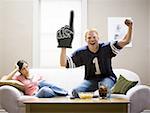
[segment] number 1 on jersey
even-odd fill
[[[95,74],[101,74],[99,66],[97,57],[96,56],[93,60],[93,62],[95,65],[96,70]]]

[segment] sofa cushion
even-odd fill
[[[134,72],[126,69],[122,69],[121,68],[117,69],[113,69],[114,72],[117,77],[117,80],[120,76],[121,75],[131,81],[138,81],[138,84],[142,84],[141,83],[139,76]]]
[[[131,88],[135,86],[138,82],[139,81],[132,81],[128,80],[121,75],[120,76],[115,85],[113,89],[112,88],[112,93],[119,94],[126,94],[127,91]]]
[[[73,88],[77,87],[82,81],[83,83],[84,75],[84,65],[83,67],[73,68],[65,69],[67,68],[57,68],[41,69],[30,69],[30,74],[35,75],[43,76],[42,77],[43,79],[50,83],[60,87],[68,91],[69,91]]]
[[[12,86],[22,91],[24,91],[24,85],[20,82],[16,80],[0,80],[0,86],[2,86],[7,85]]]

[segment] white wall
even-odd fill
[[[149,3],[149,30],[148,28],[149,36],[149,58],[148,56],[149,60],[149,67],[148,80],[149,80],[148,84],[150,85],[150,0]]]
[[[126,17],[132,17],[134,21],[133,38],[133,47],[131,48],[124,48],[118,56],[113,59],[113,67],[116,68],[125,68],[133,71],[139,74],[141,79],[143,83],[148,83],[148,74],[149,70],[148,65],[148,54],[149,50],[148,38],[148,21],[149,23],[148,16],[148,0],[89,0],[88,3],[88,27],[96,27],[101,35],[100,39],[103,41],[107,41],[107,36],[108,38],[107,31],[107,17],[121,17],[119,16]]]
[[[1,57],[2,61],[1,64],[3,68],[2,73],[5,74],[6,74],[14,68],[13,66],[16,61],[20,59],[24,59],[28,61],[29,63],[32,62],[32,23],[33,13],[32,15],[33,5],[33,1],[31,0],[3,0],[2,3],[3,7],[2,12],[3,22],[2,20],[3,26],[3,34],[4,32],[2,39],[3,48],[2,59]]]
[[[3,54],[2,49],[3,45],[2,44],[3,41],[2,40],[3,35],[2,30],[3,25],[2,24],[2,8],[3,4],[2,6],[2,1],[0,1],[0,76],[2,73],[2,69],[3,71],[2,66],[2,56],[3,56],[2,52]]]

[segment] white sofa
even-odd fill
[[[139,76],[135,73],[128,70],[122,69],[113,69],[118,78],[121,73],[126,79],[136,81],[138,80],[139,81],[137,85],[133,87],[129,90],[128,91],[126,95],[118,94],[113,94],[110,96],[115,97],[120,97],[127,98],[131,101],[129,110],[130,112],[131,113],[139,113],[143,111],[149,104],[150,106],[150,87],[143,85],[141,85],[141,82]],[[48,81],[51,83],[53,83],[56,85],[60,86],[65,89],[69,91],[76,86],[81,83],[84,77],[84,69],[82,66],[81,68],[67,69],[61,69],[63,68],[55,69],[30,69],[30,73],[32,74],[36,74],[41,75]],[[31,98],[37,98],[33,96],[25,96],[22,92],[15,88],[11,86],[1,86],[0,89],[0,101],[1,107],[7,111],[9,113],[25,113],[25,105],[20,101]]]

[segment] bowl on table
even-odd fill
[[[94,94],[94,92],[79,92],[78,94],[80,99],[88,99],[93,98]]]

